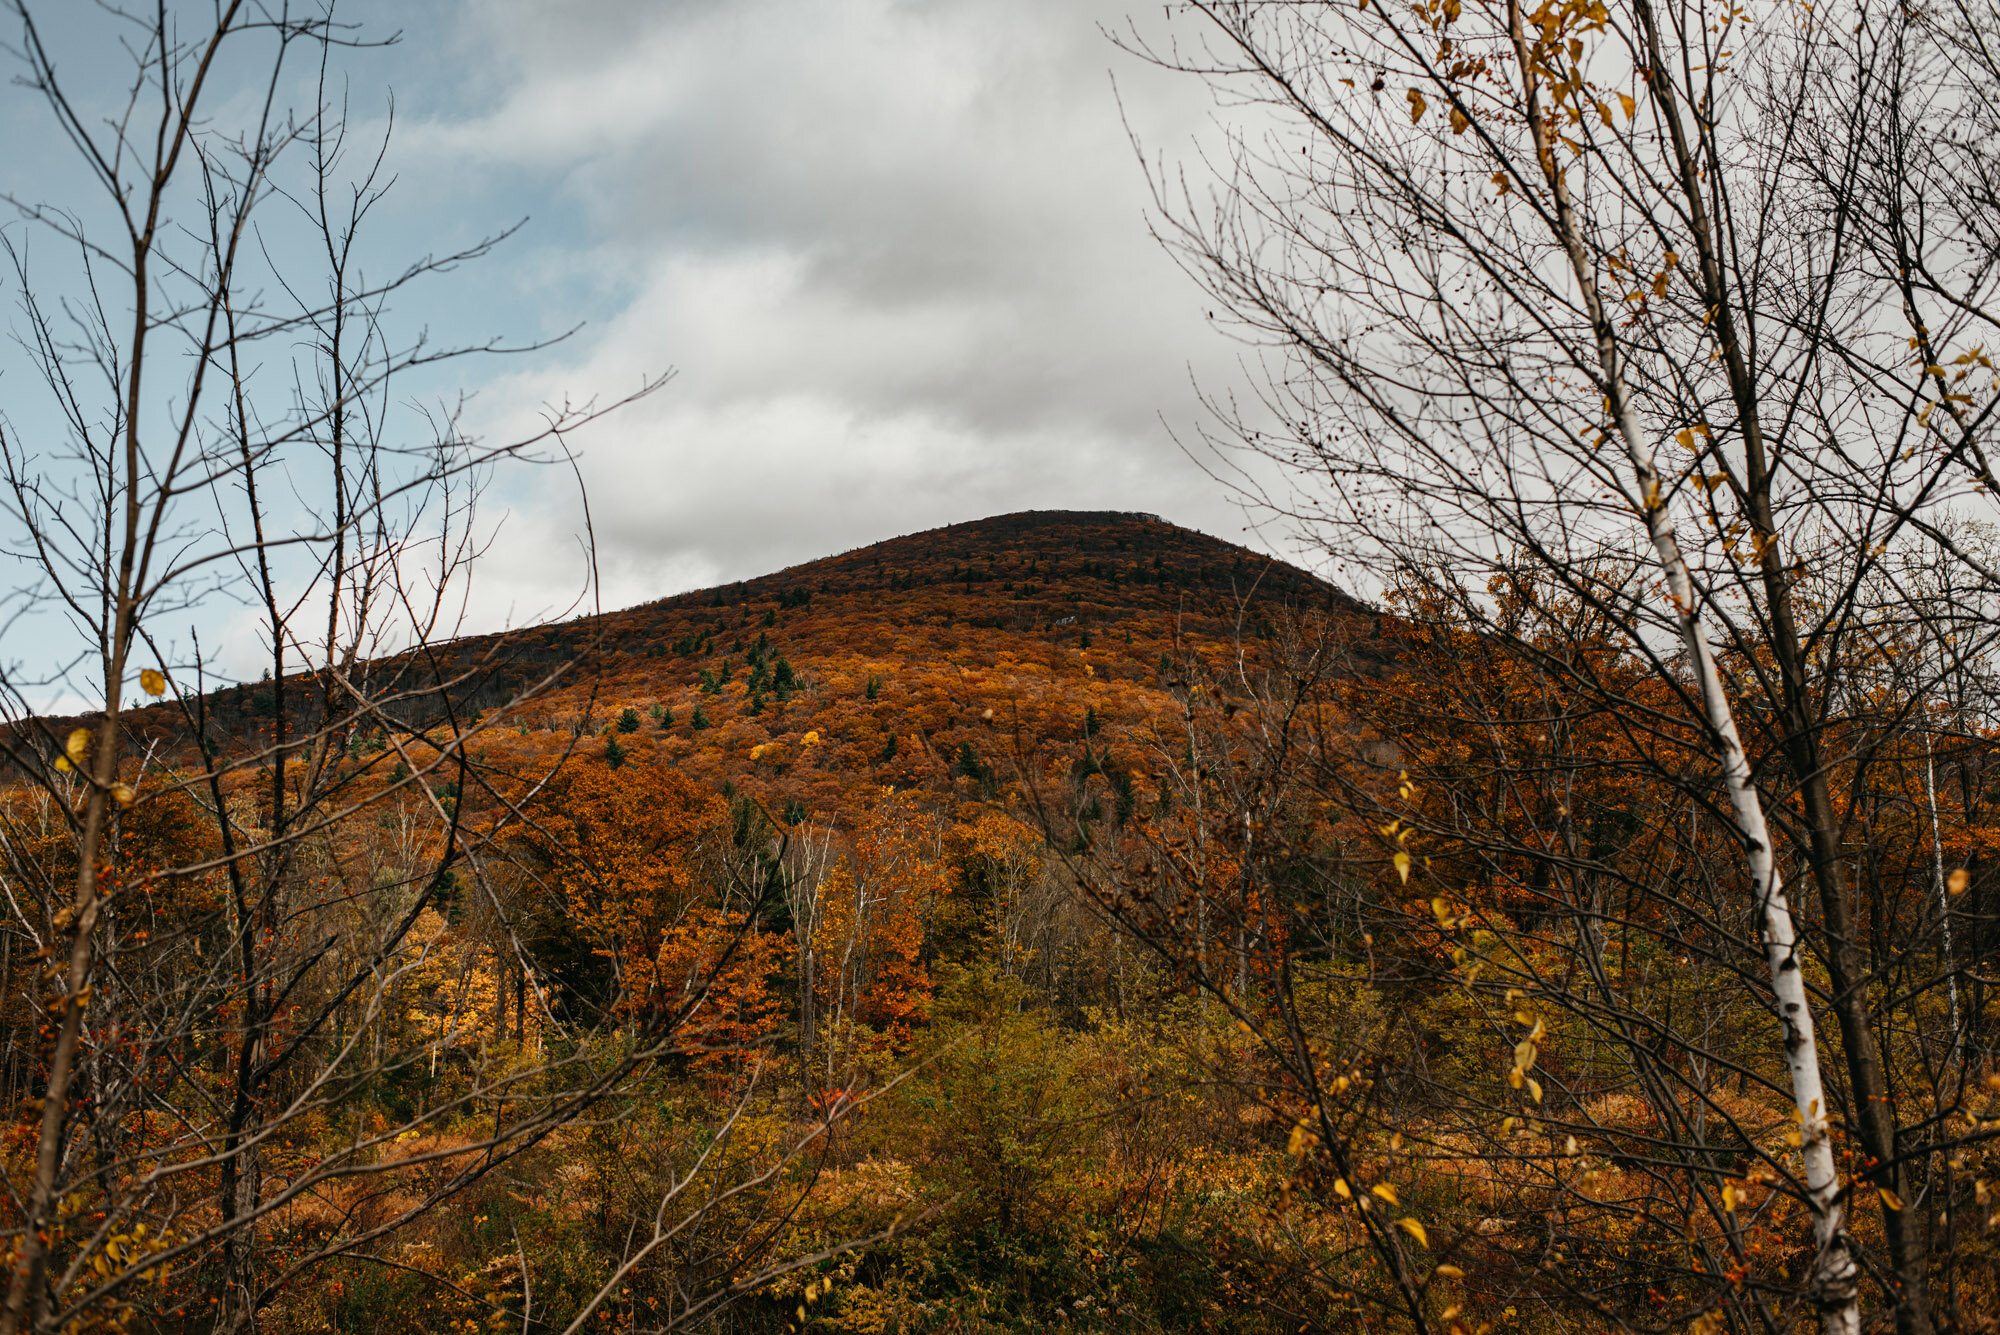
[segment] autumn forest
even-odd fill
[[[88,62],[60,58],[59,5],[0,0],[15,83],[73,169],[0,225],[14,335],[0,381],[0,635],[0,1335],[369,1332],[1245,1332],[1249,1335],[1930,1335],[2000,1331],[2000,402],[2000,14],[1985,0],[1930,5],[1652,0],[1180,1],[1092,35],[1127,68],[1203,89],[1217,137],[1178,160],[1129,125],[1151,233],[1236,359],[1171,446],[1246,518],[1242,545],[1127,509],[1021,508],[618,609],[590,502],[593,435],[680,392],[663,368],[616,396],[557,396],[509,417],[458,383],[568,340],[447,342],[423,317],[430,294],[514,236],[438,229],[419,258],[382,268],[374,232],[394,188],[389,122],[354,109],[350,72],[383,46],[329,5],[246,0],[101,11],[117,31]],[[560,494],[579,575],[571,604],[511,621],[474,595],[514,536],[493,513]],[[624,503],[680,487],[704,442],[664,436]],[[726,516],[759,550],[806,551],[762,512]],[[1038,478],[1011,479],[1073,506],[1104,478]],[[771,356],[772,398],[824,368]],[[780,462],[733,460],[776,491]]]

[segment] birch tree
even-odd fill
[[[1325,549],[1332,570],[1366,590],[1431,589],[1489,635],[1509,633],[1485,584],[1526,570],[1595,615],[1671,694],[1637,725],[1708,754],[1716,783],[1701,799],[1733,830],[1799,1135],[1796,1192],[1809,1205],[1816,1253],[1806,1291],[1828,1331],[1858,1331],[1867,1301],[1850,1208],[1879,1211],[1883,1303],[1906,1335],[1932,1330],[1929,1237],[1913,1175],[1935,1134],[1934,1108],[1903,1108],[1883,1049],[1882,972],[1862,941],[1850,869],[1859,832],[1835,782],[1888,743],[1892,729],[1840,730],[1844,665],[1880,624],[1870,584],[1896,587],[1895,561],[1922,552],[1990,591],[1996,571],[1954,535],[1953,521],[1992,507],[1986,457],[1996,399],[1987,332],[1995,279],[1989,160],[1950,125],[1991,86],[1980,15],[1889,6],[1488,0],[1346,5],[1196,0],[1123,41],[1142,57],[1210,80],[1227,140],[1199,174],[1154,167],[1158,232],[1262,366],[1255,401],[1216,396],[1215,448],[1273,458],[1290,481],[1253,496]],[[1835,1020],[1837,1060],[1818,1042],[1814,1013]],[[1812,887],[1809,918],[1785,895],[1788,878]],[[1608,706],[1634,704],[1596,683]]]

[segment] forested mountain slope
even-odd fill
[[[1169,706],[1166,684],[1182,675],[1185,654],[1219,667],[1240,649],[1254,659],[1279,622],[1310,609],[1351,621],[1364,647],[1378,632],[1374,617],[1352,599],[1299,569],[1147,515],[1057,511],[1009,515],[902,537],[748,581],[526,633],[502,652],[511,663],[576,661],[576,672],[523,717],[533,732],[603,734],[586,749],[672,765],[714,786],[727,780],[778,808],[839,813],[855,789],[995,777],[1007,751],[1053,743],[1081,745],[1086,730],[1153,719]],[[466,669],[494,651],[487,641],[470,641],[460,650]]]
[[[150,669],[156,703],[129,715],[93,940],[106,965],[73,1113],[91,1134],[51,1247],[78,1302],[108,1302],[89,1276],[114,1275],[125,1330],[250,1329],[200,1317],[222,1291],[275,1332],[418,1329],[789,1331],[1411,1332],[1711,1329],[1721,1303],[1795,1305],[1812,1235],[1797,1226],[1796,1131],[1735,844],[1700,740],[1663,728],[1669,689],[1603,636],[1596,610],[1528,577],[1451,597],[1371,609],[1300,570],[1142,514],[1020,513],[908,536],[739,583],[568,622],[212,691]],[[1985,733],[1914,734],[1890,696],[1839,724],[1874,748],[1841,782],[1867,868],[1874,975],[1908,997],[1898,1116],[1936,1130],[1937,1197],[1885,1193],[1850,1226],[1865,1249],[1903,1209],[1968,1212],[1991,1196],[1982,1146],[2000,1120],[1988,962],[2000,945],[2000,829]],[[87,732],[40,720],[41,769],[0,789],[1,878],[17,914],[0,949],[0,1100],[21,1105],[0,1153],[26,1153],[49,1042],[46,945],[67,919]],[[1992,1291],[1991,1225],[1938,1264],[1976,1309]],[[1824,930],[1809,918],[1802,963],[1822,989]]]

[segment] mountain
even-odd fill
[[[511,743],[537,759],[577,743],[585,754],[672,765],[710,785],[741,787],[780,807],[835,812],[855,788],[905,787],[991,773],[991,752],[1080,739],[1088,729],[1129,727],[1176,709],[1166,687],[1194,656],[1218,664],[1241,644],[1253,652],[1287,618],[1310,609],[1348,623],[1356,656],[1382,658],[1381,621],[1367,606],[1300,568],[1148,514],[1100,511],[1026,511],[905,535],[756,578],[520,631],[466,637],[364,668],[387,715],[423,728],[505,707]],[[276,699],[270,682],[223,687],[203,696],[208,733],[258,748],[268,743]],[[189,725],[177,706],[164,703],[124,715],[135,743],[166,757],[185,747]],[[288,737],[316,727],[319,689],[304,677],[286,677]],[[81,719],[31,721],[45,751]],[[629,708],[641,722],[632,732],[615,730]],[[533,699],[507,706],[533,683]]]
[[[580,739],[586,754],[674,766],[705,782],[755,793],[774,809],[839,810],[856,787],[931,785],[960,780],[992,788],[994,754],[1134,726],[1176,709],[1167,690],[1190,654],[1217,663],[1242,641],[1252,651],[1286,619],[1310,608],[1350,622],[1363,643],[1379,633],[1370,609],[1302,569],[1143,513],[1030,511],[910,534],[757,578],[507,636],[478,637],[454,644],[438,670],[479,678],[474,705],[496,703],[534,672],[575,661],[563,684],[518,711],[520,728]]]

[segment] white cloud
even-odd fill
[[[766,570],[912,529],[1018,508],[1144,508],[1223,533],[1241,528],[1230,504],[1174,444],[1160,418],[1192,420],[1191,360],[1210,384],[1233,379],[1230,351],[1207,327],[1195,290],[1145,234],[1146,188],[1118,104],[1148,141],[1177,152],[1205,125],[1209,98],[1198,82],[1160,74],[1119,53],[1097,27],[1120,22],[1121,8],[1092,0],[771,0],[668,4],[510,1],[465,6],[456,37],[469,88],[402,132],[401,149],[433,191],[497,176],[537,181],[580,219],[576,234],[540,238],[515,273],[598,317],[578,342],[484,388],[478,416],[495,433],[568,395],[614,396],[670,364],[678,376],[665,391],[580,435],[609,605]],[[529,553],[577,522],[551,487],[511,492],[511,536],[496,553],[510,594],[538,574]]]
[[[339,72],[356,119],[375,117],[395,89],[394,191],[363,243],[375,278],[424,253],[448,253],[525,214],[532,224],[493,256],[395,295],[388,318],[399,339],[424,326],[444,345],[504,332],[533,338],[588,321],[579,337],[530,358],[455,362],[398,382],[397,401],[449,405],[460,386],[474,392],[468,423],[491,441],[534,432],[545,403],[615,397],[671,365],[679,374],[665,390],[575,437],[596,523],[600,600],[609,607],[762,572],[924,527],[1028,508],[1137,508],[1233,537],[1243,524],[1228,498],[1172,441],[1198,418],[1189,372],[1212,390],[1238,383],[1232,348],[1209,328],[1196,290],[1146,235],[1147,186],[1121,118],[1172,162],[1206,131],[1211,101],[1200,81],[1163,74],[1118,51],[1098,27],[1122,23],[1123,0],[343,0],[373,34],[404,29],[400,47],[347,53]],[[574,485],[555,467],[502,476],[481,513],[500,525],[470,604],[472,628],[520,623],[569,610],[587,583]],[[72,208],[91,193],[31,95],[0,97],[0,137],[23,149],[0,165],[7,187]],[[230,669],[251,672],[254,622],[225,588],[187,617]],[[94,8],[45,5],[69,69],[101,67],[106,23]],[[284,240],[283,209],[266,216],[279,259],[314,258]],[[358,169],[374,137],[358,124],[349,165]],[[402,417],[391,430],[423,436],[421,418]]]

